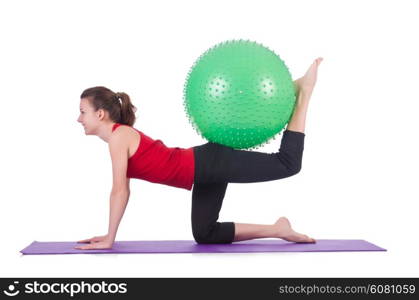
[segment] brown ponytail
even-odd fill
[[[127,93],[121,92],[115,93],[109,89],[105,87],[101,86],[97,86],[84,90],[80,97],[81,98],[87,98],[96,111],[102,109],[108,111],[111,120],[117,123],[125,124],[131,126],[135,123],[136,117],[135,118],[136,107],[132,103],[130,98]]]

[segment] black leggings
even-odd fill
[[[194,184],[192,192],[192,230],[195,241],[200,244],[211,244],[232,243],[235,235],[235,226],[233,222],[217,222],[228,183],[247,183],[269,181],[288,177],[297,174],[301,168],[305,133],[285,130],[283,134],[279,151],[271,154],[260,152],[234,149],[220,144],[210,142],[193,148],[195,157],[195,171]]]

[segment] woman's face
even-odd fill
[[[95,112],[93,107],[91,106],[89,100],[83,97],[80,101],[80,114],[78,119],[76,120],[79,122],[83,125],[84,129],[86,135],[94,135],[96,131],[100,124],[99,123],[100,112],[99,111]]]

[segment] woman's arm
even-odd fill
[[[124,214],[130,195],[128,191],[121,191],[119,192],[111,192],[110,201],[110,206],[109,225],[108,234],[107,234],[109,241],[114,242],[120,222]]]
[[[124,130],[117,130],[111,137],[109,143],[109,148],[112,162],[113,178],[113,184],[110,199],[110,212],[109,217],[108,240],[113,241],[115,240],[118,227],[127,205],[130,193],[129,184],[130,179],[127,176],[128,159],[129,137]]]
[[[89,245],[75,247],[77,249],[104,249],[111,248],[115,240],[118,228],[126,208],[130,194],[129,184],[130,180],[127,176],[128,154],[128,139],[126,135],[124,135],[123,131],[118,131],[111,136],[109,143],[109,148],[112,161],[113,179],[113,184],[110,197],[110,202],[109,223],[108,232],[106,235],[85,240],[78,242],[89,243]]]

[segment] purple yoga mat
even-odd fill
[[[259,239],[257,240],[235,242],[231,244],[198,244],[194,241],[190,240],[171,240],[149,241],[115,241],[113,245],[112,249],[103,249],[85,250],[73,249],[77,245],[82,245],[75,242],[41,242],[35,241],[19,252],[23,254],[99,254],[115,253],[119,254],[124,253],[237,253],[260,252],[318,252],[351,251],[388,251],[364,240],[325,239],[319,240],[315,243],[294,243],[276,239]]]

